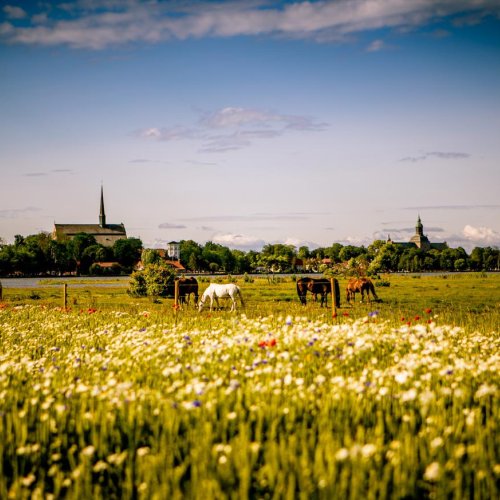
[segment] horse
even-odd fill
[[[178,279],[179,285],[179,301],[181,304],[185,304],[189,305],[190,294],[194,294],[194,302],[195,306],[197,305],[199,296],[198,291],[198,283],[195,277],[184,277]]]
[[[210,299],[210,311],[212,311],[214,299],[218,308],[219,306],[218,298],[230,298],[232,302],[230,311],[236,311],[236,297],[239,297],[242,307],[245,307],[240,288],[234,284],[221,284],[211,283],[203,293],[198,306],[199,311],[201,312],[207,299]]]
[[[306,296],[308,291],[314,295],[316,300],[317,293],[321,298],[321,307],[328,307],[328,293],[332,292],[330,279],[322,278],[316,279],[307,277],[303,277],[298,279],[296,283],[297,291],[301,304],[306,305]],[[334,280],[335,296],[337,305],[340,305],[340,293],[337,280]]]
[[[189,304],[190,295],[193,294],[194,295],[195,307],[198,302],[198,283],[195,277],[181,277],[181,278],[177,278],[172,282],[170,282],[167,286],[166,292],[168,297],[173,297],[175,293],[175,283],[178,282],[178,298],[180,304]]]
[[[361,293],[361,302],[364,302],[365,291],[369,302],[371,302],[370,293],[376,301],[380,300],[376,293],[375,288],[371,280],[365,277],[360,278],[351,278],[348,283],[346,287],[346,299],[349,304],[351,300],[355,301],[355,297],[356,293]]]

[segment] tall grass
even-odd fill
[[[498,277],[472,279],[465,276],[461,279],[386,277],[392,285],[377,290],[384,302],[340,308],[336,318],[313,302],[302,308],[296,301],[293,282],[241,284],[247,303],[244,313],[175,311],[167,299],[160,304],[128,298],[122,289],[72,293],[77,302],[68,311],[54,306],[49,290],[41,290],[39,300],[11,294],[0,308],[0,498],[328,498],[498,498],[500,491],[499,385],[500,379]]]

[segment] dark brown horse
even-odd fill
[[[195,306],[197,305],[199,296],[198,291],[198,283],[195,277],[182,277],[180,278],[176,278],[175,281],[179,283],[179,295],[178,299],[180,304],[189,304],[190,295],[193,294],[194,296]],[[174,287],[174,283],[172,283],[167,286],[167,295],[173,298],[175,289]]]
[[[316,297],[319,294],[321,298],[321,307],[328,307],[328,293],[332,292],[330,279],[322,278],[317,279],[308,277],[298,278],[296,283],[298,296],[301,304],[305,305],[307,301],[306,296],[308,291]],[[340,306],[340,291],[338,285],[338,281],[334,279],[335,295],[337,305]]]
[[[355,297],[356,293],[361,293],[361,302],[365,302],[364,301],[365,292],[369,302],[371,302],[370,293],[376,301],[380,300],[376,293],[375,288],[372,282],[369,278],[364,277],[360,278],[351,278],[348,283],[346,287],[346,299],[349,304],[352,298],[355,303]]]

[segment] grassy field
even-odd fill
[[[226,311],[196,312],[193,307],[175,311],[172,299],[150,300],[129,297],[123,287],[69,287],[67,309],[62,309],[62,288],[4,289],[0,312],[0,498],[330,498],[498,498],[500,494],[499,374],[500,275],[459,274],[428,276],[382,276],[376,291],[383,301],[349,306],[343,302],[334,319],[331,311],[310,300],[305,308],[299,304],[292,279],[240,281],[246,305],[235,314]]]

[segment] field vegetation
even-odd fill
[[[500,380],[500,275],[499,274],[383,275],[375,281],[382,302],[348,305],[343,301],[336,315],[312,301],[300,306],[292,277],[248,279],[231,277],[241,286],[246,305],[236,313],[217,311],[198,313],[193,307],[173,308],[173,299],[130,297],[125,287],[69,286],[67,308],[62,308],[62,286],[27,289],[4,288],[0,311],[0,498],[340,498],[499,498],[500,490],[499,386]]]

